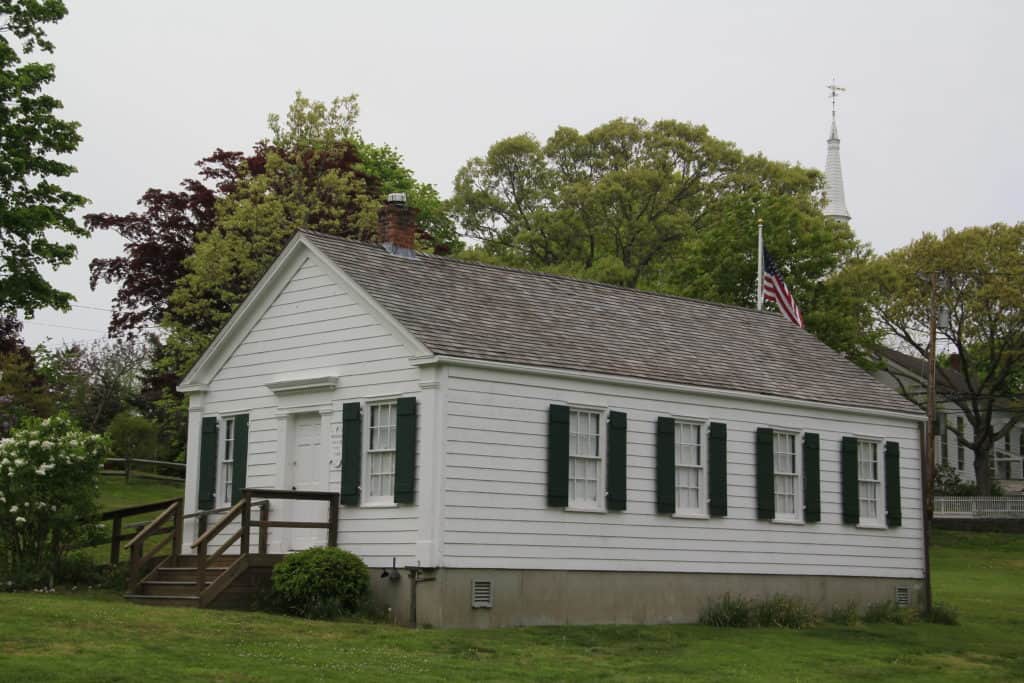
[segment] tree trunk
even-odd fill
[[[992,493],[993,477],[990,465],[992,457],[992,443],[988,439],[983,442],[975,445],[974,450],[975,455],[974,462],[974,466],[977,488],[977,494],[981,496],[990,496]]]

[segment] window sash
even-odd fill
[[[599,507],[601,500],[601,482],[600,413],[592,411],[570,410],[569,421],[569,500],[570,506]]]
[[[858,444],[858,492],[860,515],[861,522],[868,521],[872,523],[883,522],[884,505],[881,499],[881,466],[878,443],[861,440]]]
[[[222,442],[221,473],[220,477],[221,485],[220,489],[221,497],[221,504],[226,506],[231,504],[233,483],[234,435],[234,418],[230,417],[223,420],[223,437]]]
[[[798,470],[798,458],[796,450],[797,435],[793,433],[776,431],[773,434],[773,465],[775,517],[780,518],[796,518],[798,513],[798,502],[800,474]]]
[[[370,404],[369,409],[368,439],[365,462],[366,480],[366,494],[365,499],[369,502],[393,502],[395,486],[397,415],[397,401]]]
[[[703,514],[706,497],[703,493],[704,487],[704,461],[702,445],[702,424],[677,421],[675,425],[675,506],[677,512]]]

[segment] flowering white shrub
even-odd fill
[[[96,525],[85,522],[98,514],[98,483],[100,466],[108,451],[108,444],[103,437],[82,432],[65,414],[46,419],[26,419],[5,439],[0,442],[0,577],[17,584],[36,582],[53,573],[67,551],[96,533]]]

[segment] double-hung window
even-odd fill
[[[235,417],[228,417],[223,419],[222,441],[220,471],[220,480],[218,506],[230,506],[232,502],[233,473],[234,465]]]
[[[957,446],[957,469],[961,471],[964,470],[965,464],[965,450],[963,444],[958,437]],[[956,421],[957,430],[959,435],[964,435],[964,420],[963,416],[957,416]]]
[[[941,457],[941,465],[949,467],[949,455],[948,450],[949,446],[948,441],[949,430],[947,422],[948,418],[945,414],[940,414],[938,419],[940,423],[939,428],[941,431],[941,443],[940,447]]]
[[[706,501],[704,472],[705,468],[702,444],[702,424],[678,421],[675,424],[675,508],[677,514],[704,514]]]
[[[601,420],[601,412],[570,409],[569,418],[569,507],[597,509],[603,507],[600,428]]]
[[[773,436],[773,466],[775,519],[796,520],[801,519],[800,490],[800,474],[796,444],[798,434],[786,432],[774,431]]]
[[[397,418],[397,404],[393,401],[370,404],[369,435],[366,462],[366,503],[394,503]]]
[[[858,441],[858,487],[860,518],[860,523],[868,525],[885,525],[882,472],[878,443],[869,441]]]

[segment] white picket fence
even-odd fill
[[[938,518],[1006,518],[1024,517],[1024,496],[983,497],[979,496],[936,496],[934,500],[934,516]]]

